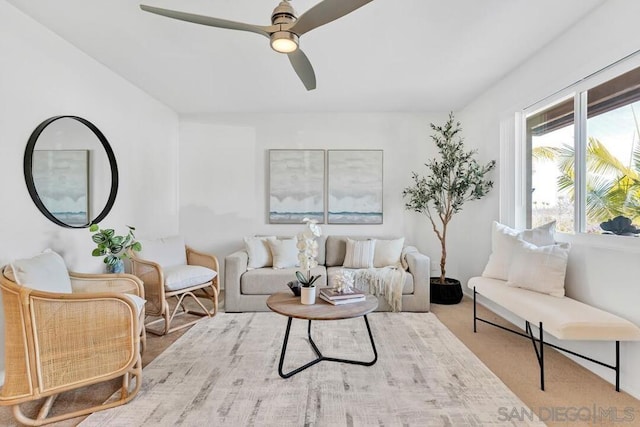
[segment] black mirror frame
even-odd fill
[[[87,120],[77,116],[65,115],[60,115],[49,118],[42,122],[32,133],[29,139],[25,150],[23,171],[28,191],[37,208],[51,221],[60,226],[68,228],[87,228],[93,223],[98,223],[103,220],[112,208],[117,194],[118,186],[118,172],[116,160],[114,153],[104,134],[97,127]],[[33,158],[33,152],[38,138],[47,126],[56,121],[65,118],[69,118],[78,121],[86,126],[97,136],[105,151],[109,161],[111,173],[111,187],[108,199],[104,208],[94,219],[90,219],[89,224],[77,226],[64,223],[54,216],[45,206],[37,192],[33,178],[33,170],[32,166]]]

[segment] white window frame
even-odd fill
[[[574,225],[575,235],[557,233],[566,237],[558,239],[595,243],[599,246],[619,248],[628,244],[637,249],[640,242],[637,238],[610,239],[611,236],[585,233],[586,223],[585,201],[586,197],[586,171],[584,159],[586,158],[586,145],[587,107],[586,96],[588,90],[640,66],[640,52],[636,52],[529,106],[513,114],[505,116],[500,120],[501,142],[501,162],[503,166],[500,171],[500,222],[520,229],[525,228],[527,211],[526,200],[528,166],[528,151],[526,135],[526,117],[564,99],[574,97],[575,138],[576,168],[576,198],[575,221]]]

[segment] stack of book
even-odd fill
[[[353,303],[357,302],[364,301],[366,296],[364,292],[357,290],[352,289],[352,290],[344,292],[339,292],[333,289],[329,288],[322,288],[319,293],[319,297],[324,300],[334,305],[339,305]]]

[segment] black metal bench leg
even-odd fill
[[[477,300],[476,296],[477,292],[475,286],[473,290],[474,292],[473,297],[473,316],[474,314],[473,327],[474,333],[478,332],[477,331],[477,315],[476,306]]]
[[[615,355],[616,361],[615,366],[616,386],[616,391],[619,392],[620,390],[620,341],[616,341],[615,345],[616,349],[616,357]]]
[[[539,365],[540,369],[540,387],[543,392],[545,388],[544,379],[544,350],[543,329],[542,322],[539,323],[539,346],[536,345],[536,341],[529,321],[525,321],[525,325],[527,334],[531,340]]]
[[[543,330],[543,326],[541,321],[539,324],[539,330],[540,352],[540,378],[541,390],[543,391],[545,390],[544,373],[544,349]]]

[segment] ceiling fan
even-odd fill
[[[316,88],[316,77],[312,66],[307,57],[299,47],[299,37],[311,30],[335,20],[363,6],[373,0],[323,0],[298,17],[288,0],[282,0],[274,10],[271,17],[271,26],[261,26],[160,8],[141,4],[140,8],[144,11],[184,21],[215,27],[251,32],[260,34],[270,39],[271,47],[276,51],[287,55],[291,64],[307,90],[312,90]]]

